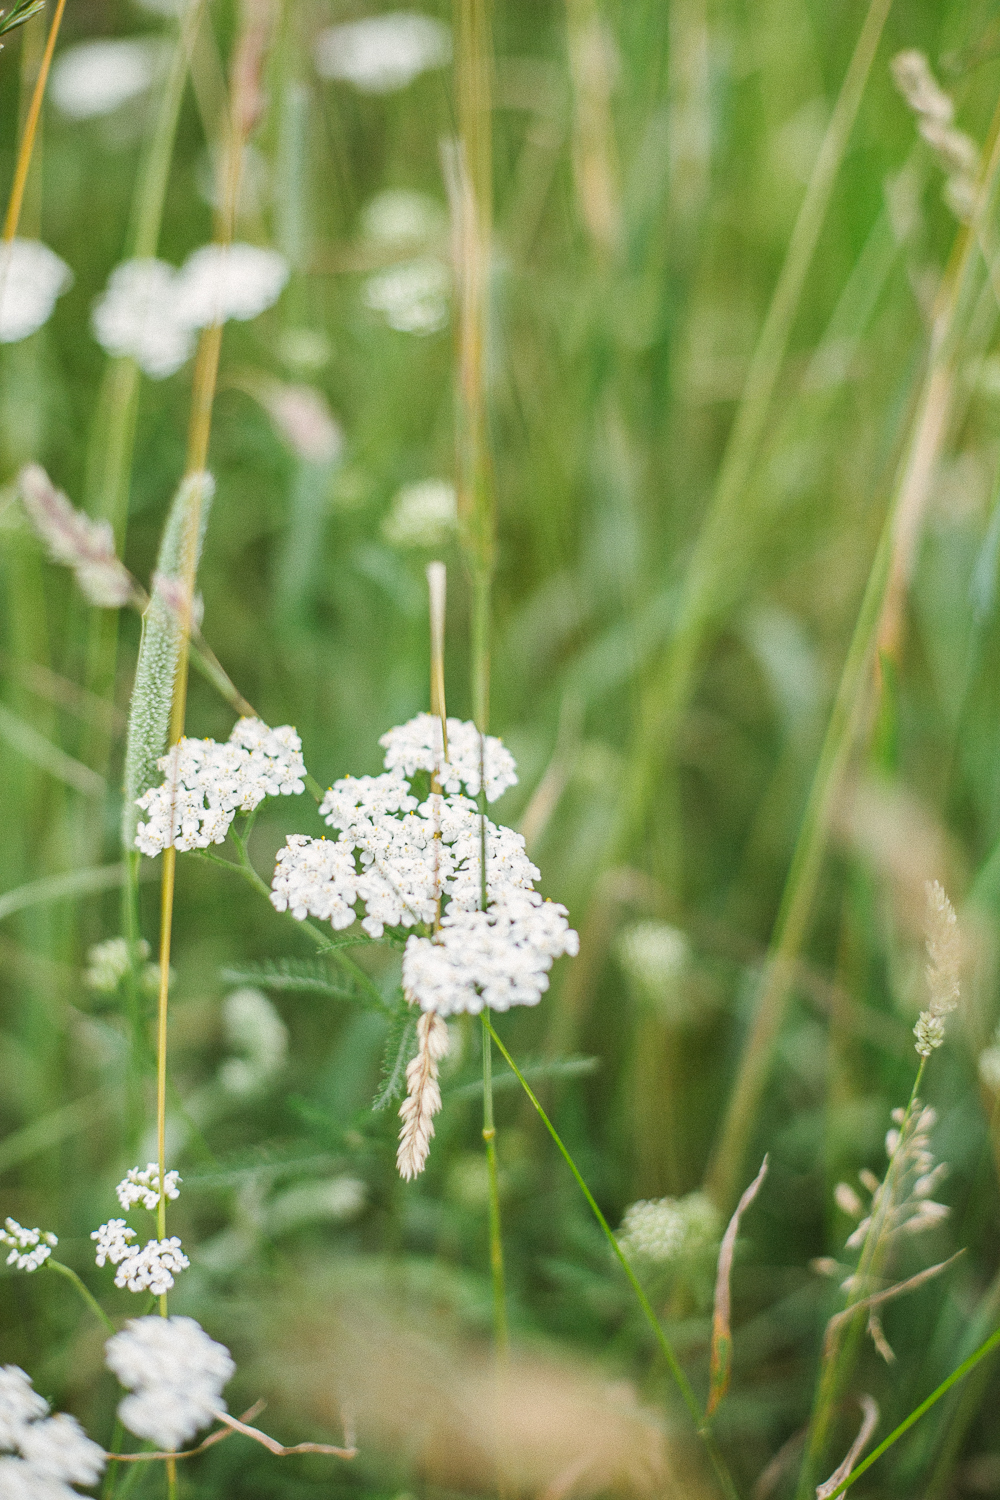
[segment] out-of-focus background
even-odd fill
[[[733,1197],[770,1152],[770,1175],[744,1228],[734,1272],[735,1381],[717,1426],[744,1494],[806,1420],[822,1331],[839,1293],[809,1262],[840,1260],[853,1222],[832,1200],[835,1183],[885,1168],[884,1131],[913,1084],[912,1024],[923,1003],[923,881],[941,878],[960,911],[969,952],[964,1006],[927,1075],[950,1217],[903,1256],[900,1275],[967,1248],[957,1267],[884,1311],[894,1366],[865,1351],[856,1381],[897,1421],[959,1361],[968,1328],[996,1320],[998,1013],[991,940],[1000,902],[998,615],[1000,392],[996,212],[970,212],[1000,90],[1000,8],[990,0],[894,0],[869,67],[854,48],[880,6],[836,0],[493,0],[494,222],[487,391],[498,524],[491,723],[518,759],[520,781],[492,814],[525,833],[546,894],[566,903],[583,942],[538,1007],[499,1019],[614,1228],[634,1201],[671,1198],[642,1274],[696,1388],[705,1389],[714,1251]],[[395,1175],[395,1110],[372,1113],[387,1035],[383,1018],[307,989],[260,983],[260,964],[310,953],[290,922],[221,871],[181,856],[174,927],[169,1156],[186,1181],[170,1219],[193,1258],[170,1303],[231,1345],[239,1364],[230,1410],[267,1395],[266,1425],[285,1440],[338,1440],[345,1412],[356,1420],[361,1457],[276,1459],[233,1438],[183,1473],[187,1496],[450,1495],[492,1492],[499,1448],[506,1494],[710,1494],[666,1376],[616,1263],[532,1109],[497,1064],[498,1151],[514,1363],[494,1386],[477,1028],[457,1024],[427,1173],[410,1186]],[[380,12],[362,0],[273,0],[263,110],[246,155],[236,237],[281,249],[293,273],[276,307],[225,332],[209,463],[218,485],[200,576],[206,640],[268,724],[294,723],[318,781],[379,770],[378,736],[428,704],[427,561],[449,564],[448,710],[469,716],[469,592],[455,522],[455,307],[442,143],[456,131],[450,6],[423,0],[423,53],[334,31]],[[100,513],[108,358],[91,333],[91,307],[129,247],[134,200],[176,23],[169,0],[70,0],[19,231],[56,249],[74,275],[45,328],[0,350],[0,932],[0,1212],[58,1232],[61,1253],[119,1318],[135,1310],[92,1263],[89,1231],[116,1211],[113,1183],[151,1155],[151,1073],[111,976],[88,974],[87,951],[120,932],[119,892],[82,880],[71,898],[27,885],[117,861],[123,735],[140,625],[122,613],[112,685],[99,680],[112,626],[42,554],[12,486],[20,465],[38,460],[74,501]],[[0,1357],[108,1435],[115,1392],[100,1368],[100,1332],[54,1275],[0,1278]],[[182,106],[158,253],[175,265],[211,237],[218,113],[239,6],[209,0]],[[974,1495],[1000,1492],[996,1387],[981,1382],[943,1404],[871,1476],[871,1496]],[[145,582],[183,461],[192,367],[141,385],[123,556]],[[0,55],[0,180],[7,181],[49,17],[11,35]],[[955,108],[951,154],[893,83],[891,58],[918,48]],[[732,1125],[776,925],[789,954],[756,1092]],[[255,824],[250,851],[263,876],[286,833],[323,831],[311,800],[272,799]],[[187,732],[226,738],[233,712],[193,675]],[[885,517],[902,494],[901,521],[888,586],[875,558]],[[158,886],[152,865],[142,886],[143,934],[156,947]],[[399,957],[374,949],[360,959],[391,989]],[[145,1473],[131,1493],[160,1494],[162,1474]]]

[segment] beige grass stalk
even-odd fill
[[[12,185],[2,232],[2,242],[8,245],[15,239],[18,229],[43,99],[55,46],[67,0],[59,0],[51,22],[35,86],[21,136]],[[5,280],[5,270],[1,276]]]
[[[974,295],[979,254],[975,222],[989,213],[1000,181],[1000,103],[991,125],[973,224],[960,227],[936,302],[925,374],[820,755],[764,967],[759,998],[707,1178],[708,1189],[719,1204],[728,1204],[733,1199],[795,976],[798,957],[807,934],[834,806],[848,763],[871,722],[880,687],[879,652],[898,648],[900,614],[937,462],[947,430],[967,309]]]

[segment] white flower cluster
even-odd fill
[[[444,22],[415,12],[391,12],[386,14],[340,24],[324,30],[317,39],[315,53],[317,71],[325,79],[347,81],[362,93],[383,94],[403,88],[423,72],[447,65],[451,58],[451,34]]]
[[[718,1244],[722,1227],[717,1209],[705,1193],[696,1191],[681,1198],[668,1197],[658,1200],[641,1200],[631,1205],[626,1211],[617,1237],[619,1246],[627,1258],[657,1264],[671,1264],[713,1248]]]
[[[49,1405],[32,1387],[31,1380],[19,1367],[8,1365],[0,1369],[0,1494],[4,1500],[72,1500],[79,1493],[71,1487],[75,1484],[94,1485],[105,1467],[105,1453],[99,1445],[88,1438],[76,1420],[68,1414],[48,1415]]]
[[[226,246],[210,243],[193,252],[179,270],[158,259],[140,259],[124,262],[112,272],[105,292],[95,305],[91,323],[96,340],[112,355],[131,356],[150,377],[158,379],[174,373],[190,357],[198,330],[233,319],[247,322],[275,304],[291,273],[287,260],[275,250],[239,243]]]
[[[914,1028],[916,1039],[915,1049],[923,1058],[942,1045],[945,1037],[945,1016],[958,1007],[960,995],[961,938],[955,911],[942,886],[936,881],[927,883],[926,949],[929,961],[925,970],[930,1000],[929,1008],[921,1013]]]
[[[366,306],[374,312],[380,313],[390,327],[396,331],[418,335],[429,335],[441,330],[448,321],[448,298],[451,282],[448,266],[435,256],[427,255],[388,268],[371,275],[364,283],[362,296]]]
[[[116,1187],[116,1194],[123,1209],[127,1211],[137,1203],[141,1203],[147,1210],[156,1211],[160,1200],[160,1184],[158,1163],[150,1162],[144,1170],[137,1167],[129,1169],[126,1176]],[[181,1180],[176,1169],[165,1172],[164,1185],[164,1197],[175,1201],[179,1196],[179,1184]]]
[[[860,1221],[845,1243],[847,1249],[854,1250],[861,1247],[874,1221],[878,1220],[879,1232],[889,1237],[899,1233],[915,1234],[936,1226],[950,1213],[948,1207],[934,1201],[931,1196],[947,1173],[947,1163],[935,1164],[929,1141],[930,1132],[937,1120],[936,1111],[915,1101],[908,1122],[904,1109],[894,1109],[892,1116],[894,1127],[886,1134],[885,1147],[891,1164],[882,1182],[866,1169],[859,1174],[859,1180],[871,1196],[870,1208],[865,1210],[859,1197],[848,1183],[839,1183],[835,1190],[835,1200],[843,1212]]]
[[[125,1328],[106,1343],[106,1365],[132,1394],[124,1398],[117,1411],[127,1429],[166,1450],[173,1450],[211,1422],[217,1412],[227,1410],[221,1391],[236,1369],[227,1348],[213,1340],[192,1318],[150,1316],[130,1321]]]
[[[102,38],[82,42],[63,50],[53,66],[49,86],[50,97],[62,113],[72,120],[91,119],[110,113],[126,102],[139,96],[150,88],[164,58],[163,44],[156,38],[130,37],[126,38]]]
[[[0,1232],[0,1243],[10,1247],[6,1264],[28,1272],[35,1272],[50,1258],[52,1249],[58,1244],[57,1236],[51,1232],[25,1228],[9,1216],[5,1221],[5,1227]]]
[[[457,498],[454,486],[445,480],[428,479],[405,487],[398,492],[382,524],[382,534],[391,544],[401,547],[438,547],[450,541],[457,531]]]
[[[112,1219],[90,1235],[96,1244],[95,1262],[101,1268],[108,1262],[117,1267],[114,1285],[135,1292],[150,1291],[157,1295],[163,1295],[174,1286],[174,1275],[190,1267],[177,1236],[162,1240],[150,1239],[143,1248],[131,1244],[137,1236],[124,1219]]]
[[[153,857],[172,844],[181,851],[223,842],[237,811],[250,812],[267,796],[297,794],[304,790],[305,768],[301,753],[301,741],[292,727],[285,725],[272,730],[258,719],[240,718],[226,743],[184,738],[156,764],[168,775],[164,783],[145,792],[136,805],[148,814],[148,821],[138,823],[135,844],[142,853]]]
[[[440,721],[426,713],[382,736],[386,775],[341,779],[330,789],[319,808],[327,823],[341,831],[337,842],[292,835],[278,855],[271,896],[274,906],[301,919],[312,913],[340,930],[354,923],[356,902],[364,903],[363,929],[377,939],[387,926],[437,925],[434,937],[410,936],[403,961],[404,991],[424,1009],[442,1014],[538,1003],[555,956],[578,951],[577,935],[567,926],[565,908],[543,900],[533,887],[540,873],[526,855],[522,836],[481,816],[472,798],[483,783],[490,802],[516,781],[514,761],[498,739],[480,736],[473,723],[448,720],[448,759],[443,760]],[[420,803],[406,779],[426,771],[449,795],[433,791]],[[484,842],[487,907],[481,911],[483,888],[482,855]]]
[[[51,315],[57,298],[72,284],[73,276],[67,264],[49,247],[38,241],[16,239],[0,248],[0,343],[19,342],[39,329]]]

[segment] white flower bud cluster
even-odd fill
[[[398,11],[339,24],[321,32],[314,47],[317,72],[325,79],[347,81],[361,92],[375,94],[388,93],[404,87],[423,72],[444,66],[451,60],[451,31],[442,21],[421,13]]]
[[[870,1207],[866,1212],[859,1197],[848,1184],[840,1183],[835,1189],[835,1200],[841,1211],[860,1222],[845,1242],[847,1250],[860,1249],[876,1219],[879,1232],[889,1238],[899,1233],[914,1234],[938,1226],[950,1212],[949,1208],[933,1200],[932,1195],[947,1174],[947,1163],[936,1164],[930,1148],[930,1132],[937,1120],[936,1111],[915,1101],[908,1121],[904,1109],[895,1109],[891,1115],[895,1126],[886,1133],[885,1148],[891,1164],[882,1182],[866,1169],[859,1174],[859,1180],[870,1195]]]
[[[641,1200],[631,1205],[626,1211],[617,1237],[619,1246],[627,1259],[657,1264],[671,1264],[712,1249],[718,1244],[722,1228],[718,1211],[706,1194],[696,1191],[681,1198],[668,1197],[658,1200]]]
[[[180,270],[158,259],[129,260],[115,268],[93,314],[92,325],[95,338],[109,354],[132,357],[151,378],[160,379],[178,370],[192,353],[198,329],[233,319],[244,321],[253,319],[276,302],[291,272],[287,260],[274,250],[239,243],[226,246],[211,243],[191,253]]]
[[[152,857],[172,844],[179,850],[189,850],[223,842],[237,811],[250,812],[267,796],[297,794],[304,790],[305,767],[301,754],[301,740],[290,725],[272,729],[257,719],[243,718],[235,726],[227,743],[184,738],[157,762],[158,768],[167,774],[164,783],[145,792],[135,804],[147,814],[147,821],[138,824],[135,842],[139,851]]]
[[[158,1163],[150,1162],[145,1169],[131,1168],[124,1179],[117,1184],[115,1191],[123,1210],[127,1211],[138,1202],[148,1210],[155,1211],[160,1201],[160,1184]],[[179,1197],[179,1184],[181,1180],[176,1169],[165,1172],[163,1196],[174,1201]]]
[[[68,1414],[48,1415],[49,1405],[32,1387],[31,1380],[19,1367],[8,1365],[0,1369],[0,1486],[0,1495],[6,1500],[72,1500],[79,1493],[71,1486],[78,1484],[90,1486],[96,1483],[105,1466],[105,1453],[99,1445],[88,1438],[76,1420]]]
[[[161,1240],[152,1239],[142,1248],[132,1244],[137,1235],[122,1219],[112,1219],[90,1235],[96,1244],[95,1262],[101,1268],[107,1261],[116,1266],[115,1285],[133,1292],[150,1291],[156,1295],[166,1294],[173,1286],[175,1275],[188,1268],[190,1263],[182,1249],[179,1237],[175,1236]]]
[[[211,1339],[194,1319],[176,1316],[168,1318],[150,1316],[130,1321],[124,1330],[114,1335],[106,1344],[106,1365],[131,1393],[119,1404],[118,1415],[125,1426],[133,1433],[165,1450],[173,1450],[211,1423],[217,1412],[227,1410],[221,1392],[236,1368],[227,1348]]]
[[[961,939],[954,908],[941,885],[936,881],[927,883],[926,949],[929,961],[925,970],[930,1000],[930,1007],[921,1013],[914,1028],[917,1053],[925,1057],[942,1045],[945,1037],[944,1017],[958,1006],[960,995]]]
[[[56,299],[72,285],[73,275],[68,265],[52,250],[42,242],[17,238],[0,248],[0,343],[18,342],[33,333],[45,323],[53,312]]]
[[[27,1229],[9,1216],[5,1221],[5,1227],[0,1232],[0,1243],[10,1247],[10,1252],[5,1263],[25,1272],[37,1272],[51,1255],[52,1249],[58,1245],[58,1239],[54,1233],[37,1228]]]
[[[533,886],[540,873],[527,856],[522,836],[482,817],[472,799],[484,782],[487,799],[492,801],[517,780],[513,758],[493,736],[482,740],[474,724],[448,720],[448,759],[443,759],[440,721],[427,713],[382,736],[387,772],[377,777],[343,778],[329,790],[319,809],[328,824],[341,830],[337,843],[293,835],[278,854],[271,899],[276,908],[300,919],[312,913],[340,930],[353,924],[356,902],[364,903],[363,929],[377,939],[387,927],[438,926],[433,938],[411,935],[404,956],[403,979],[405,994],[425,1010],[443,1014],[536,1003],[548,984],[548,971],[557,955],[577,952],[578,936],[568,927],[565,907],[543,901]],[[435,790],[419,803],[407,780],[422,771],[449,794]],[[483,892],[482,856],[484,841],[487,908],[480,912]]]
[[[87,966],[83,975],[83,981],[87,988],[102,993],[113,993],[130,968],[130,951],[128,941],[120,936],[92,945],[87,954]],[[133,957],[140,962],[146,962],[150,953],[149,944],[144,940],[138,940],[133,946]]]

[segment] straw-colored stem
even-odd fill
[[[46,85],[56,42],[67,0],[58,0],[49,30],[47,40],[20,143],[2,234],[3,242],[9,244],[16,237]]]
[[[923,383],[838,688],[796,844],[764,968],[759,997],[708,1174],[708,1191],[723,1208],[733,1201],[793,983],[798,957],[808,932],[833,809],[846,769],[866,726],[871,722],[874,699],[879,690],[878,653],[898,651],[900,611],[936,463],[946,434],[956,379],[958,339],[978,254],[976,234],[965,225],[960,230],[940,289]],[[1000,104],[991,127],[976,216],[987,212],[1000,174]]]
[[[637,750],[616,842],[616,857],[626,854],[645,825],[661,773],[665,748],[671,753],[692,693],[697,666],[709,625],[719,609],[718,595],[727,593],[725,574],[738,543],[739,509],[761,444],[790,337],[833,190],[892,0],[870,0],[868,11],[827,127],[789,242],[787,253],[748,371],[743,393],[729,436],[713,494],[684,577],[672,638],[661,668],[644,693]]]
[[[512,1070],[549,1133],[570,1170],[629,1282],[644,1316],[664,1357],[711,1462],[721,1489],[727,1500],[738,1500],[738,1492],[693,1390],[660,1323],[640,1283],[571,1155],[526,1079],[495,1031],[485,1011],[483,1017],[485,1029]]]

